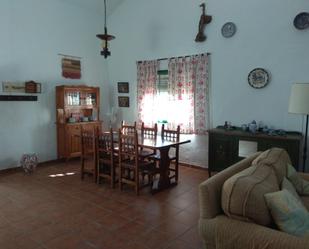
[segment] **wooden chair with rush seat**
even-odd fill
[[[170,152],[170,164],[169,171],[174,173],[171,176],[170,174],[170,179],[172,179],[174,178],[176,183],[178,182],[179,170],[179,145],[177,145],[173,147],[174,149],[174,151]],[[179,142],[180,138],[180,126],[178,125],[176,130],[165,129],[165,127],[163,123],[162,125],[161,132],[161,136],[164,140],[171,141]]]
[[[138,138],[137,131],[134,132],[134,134],[124,134],[120,128],[119,130],[119,152],[118,150],[119,156],[119,187],[121,191],[124,184],[130,185],[134,187],[136,195],[140,195],[139,194],[140,189],[146,186],[152,185],[153,180],[153,176],[155,169],[155,161],[149,161],[141,160],[139,154],[138,142]],[[141,183],[142,175],[148,175],[148,184]]]
[[[158,128],[156,122],[155,125],[152,127],[146,127],[144,123],[145,122],[142,122],[141,131],[141,139],[156,139],[157,135]],[[141,148],[139,152],[140,157],[143,159],[147,159],[148,157],[156,154],[156,151],[154,150],[147,149]]]
[[[110,180],[111,189],[115,187],[116,179],[116,169],[118,165],[118,156],[116,152],[115,154],[114,148],[114,144],[113,131],[111,128],[109,132],[98,133],[96,149],[97,151],[97,168],[98,166],[97,182],[100,183],[101,178]]]
[[[96,157],[96,143],[95,141],[96,139],[94,131],[91,131],[83,130],[81,134],[81,179],[84,179],[84,174],[92,175],[94,179],[95,182],[97,178],[97,165],[96,167],[97,162]]]
[[[121,127],[122,133],[127,134],[134,134],[136,130],[137,126],[135,121],[133,125],[128,125],[130,124],[125,123],[124,119],[121,123]]]

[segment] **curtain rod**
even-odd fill
[[[68,57],[73,58],[82,59],[82,57],[69,55],[58,53],[59,56]]]
[[[200,55],[205,55],[203,54],[210,55],[212,54],[210,53],[204,53],[200,54],[189,55],[181,56],[174,57],[166,58],[168,57],[164,58],[160,58],[155,60],[159,61],[171,59],[179,58],[186,57],[184,58],[188,57]],[[138,63],[142,63],[144,61],[138,61]]]

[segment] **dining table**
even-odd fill
[[[188,139],[183,139],[180,137],[179,141],[173,140],[175,141],[165,139],[160,135],[158,135],[154,138],[144,138],[138,133],[138,146],[141,148],[147,148],[152,150],[159,151],[160,155],[159,160],[159,179],[154,181],[151,191],[152,194],[154,194],[169,188],[177,185],[177,181],[171,182],[169,175],[170,158],[169,155],[170,148],[192,142]],[[118,139],[119,133],[113,130],[113,138],[115,143],[118,144]]]
[[[170,148],[182,145],[188,143],[192,142],[188,139],[181,139],[181,137],[179,141],[172,141],[164,139],[162,136],[159,135],[155,138],[143,138],[139,136],[139,147],[146,148],[154,150],[158,150],[160,152],[159,163],[159,179],[155,181],[154,182],[151,192],[154,194],[161,191],[169,188],[173,186],[177,185],[177,181],[171,182],[169,175],[170,158],[169,155]]]

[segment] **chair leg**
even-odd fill
[[[96,161],[95,159],[94,166],[94,174],[93,172],[94,176],[93,174],[94,182],[97,183],[98,177],[98,168],[95,163]]]
[[[120,165],[119,168],[119,190],[122,191],[122,169]]]
[[[111,187],[113,190],[115,183],[115,169],[111,164],[111,171],[110,169],[111,175]]]
[[[150,187],[152,187],[153,183],[153,174],[148,174],[148,179]]]
[[[97,179],[96,180],[97,184],[100,184],[100,176],[99,163],[97,166],[97,178],[96,176]]]
[[[144,185],[145,179],[146,174],[144,173],[142,173],[142,181]]]
[[[176,183],[178,183],[179,171],[179,165],[178,160],[176,160],[175,167],[175,179]]]
[[[84,178],[84,160],[82,157],[81,162],[81,180],[85,179]]]
[[[136,169],[133,173],[134,175],[135,180],[134,178],[135,182],[135,190],[137,197],[139,194],[139,173],[137,171]]]

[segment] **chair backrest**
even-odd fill
[[[144,138],[156,138],[157,136],[158,127],[157,129],[157,123],[155,123],[154,127],[145,127],[144,122],[142,122],[141,131],[141,137]]]
[[[176,130],[173,130],[165,129],[164,124],[162,124],[161,132],[161,136],[164,140],[173,141],[179,141],[180,139],[180,126],[178,125]]]
[[[82,157],[91,156],[95,157],[95,147],[96,149],[95,135],[93,131],[91,131],[83,130],[81,134],[81,143],[82,147],[81,151]]]
[[[134,134],[136,130],[136,123],[135,121],[133,125],[129,125],[124,122],[126,121],[122,121],[121,125],[121,129],[123,134]]]
[[[110,131],[106,132],[99,133],[97,139],[97,155],[99,159],[102,158],[108,158],[112,161],[113,161],[114,143],[113,135],[113,131],[111,128]]]
[[[136,129],[135,132],[130,134],[123,133],[121,129],[119,129],[119,142],[118,140],[119,146],[119,161],[127,159],[134,160],[135,160],[137,164],[138,159],[138,137]]]

